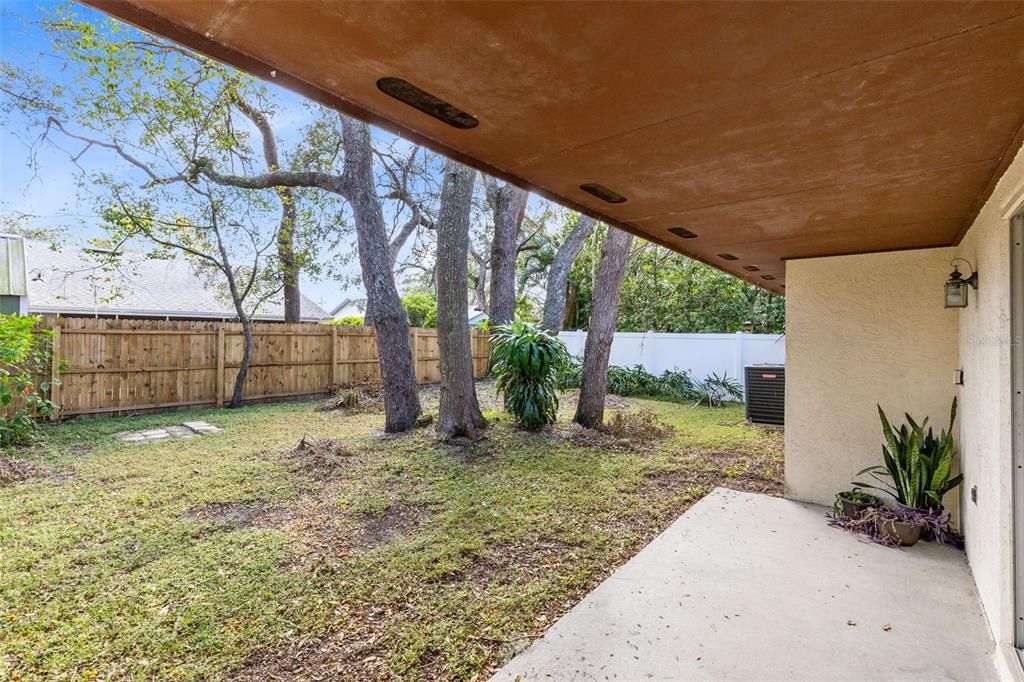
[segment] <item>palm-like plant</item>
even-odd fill
[[[694,405],[704,405],[710,407],[720,407],[729,401],[740,401],[743,397],[743,390],[736,380],[728,377],[727,374],[720,376],[713,372],[703,381],[696,384],[693,390]]]
[[[956,449],[952,434],[957,408],[957,400],[953,399],[948,430],[943,429],[937,438],[928,426],[928,418],[919,425],[909,414],[905,415],[908,423],[901,426],[898,431],[894,431],[882,408],[878,406],[886,444],[882,446],[884,465],[875,465],[858,472],[857,477],[868,473],[876,483],[853,482],[855,485],[887,492],[903,505],[913,508],[930,508],[941,511],[943,496],[963,482],[963,474],[950,478]]]
[[[533,430],[555,421],[558,408],[558,381],[560,374],[571,359],[564,345],[560,340],[538,327],[517,319],[510,324],[497,327],[492,332],[492,371],[496,379],[496,388],[503,396],[505,409],[513,415],[522,426]]]

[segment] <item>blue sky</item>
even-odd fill
[[[62,227],[68,230],[68,242],[83,241],[103,234],[94,226],[96,222],[90,202],[77,200],[79,175],[69,163],[67,153],[44,146],[37,152],[38,172],[27,164],[30,142],[38,132],[5,125],[0,134],[0,212],[10,215],[22,213],[36,216],[31,223],[43,227]],[[0,0],[0,56],[17,67],[29,68],[49,81],[64,82],[69,78],[62,70],[60,60],[53,58],[38,60],[38,54],[49,44],[37,23],[59,3],[34,0]],[[281,109],[274,119],[275,130],[284,148],[296,139],[296,132],[310,117],[301,97],[270,84],[280,95]],[[344,298],[363,295],[358,284],[334,281],[313,282],[303,281],[303,292],[328,310]],[[86,169],[111,168],[110,157],[90,152],[82,161]],[[78,4],[74,10],[84,18],[106,19],[103,14]],[[345,271],[350,279],[358,273],[354,264]],[[343,250],[351,251],[355,245],[345,245]],[[378,130],[377,135],[388,136]]]

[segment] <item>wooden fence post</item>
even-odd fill
[[[330,361],[331,365],[330,380],[333,387],[340,386],[340,367],[338,364],[338,325],[331,325],[331,336]]]
[[[217,348],[216,352],[217,356],[216,382],[216,403],[217,407],[222,407],[224,403],[225,360],[225,334],[222,322],[218,327],[217,336]]]
[[[62,398],[61,393],[60,370],[61,336],[61,326],[58,324],[53,327],[52,334],[51,359],[50,400],[54,407],[54,411],[51,416],[51,420],[57,421],[61,415],[61,402]]]

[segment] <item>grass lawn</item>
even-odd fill
[[[383,438],[381,412],[316,411],[319,403],[303,402],[120,418],[82,419],[46,429],[41,444],[12,453],[39,466],[41,475],[0,489],[0,679],[68,678],[257,679],[485,679],[697,500],[718,485],[771,493],[782,490],[782,434],[745,425],[741,406],[712,409],[630,399],[628,410],[651,409],[675,431],[661,438],[599,436],[569,428],[571,401],[565,402],[558,427],[537,433],[523,432],[495,410],[485,441],[460,447],[437,444],[431,429]],[[113,433],[192,420],[207,420],[225,431],[189,440],[124,444]],[[292,450],[305,435],[308,446]]]

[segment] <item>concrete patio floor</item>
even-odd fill
[[[545,635],[496,674],[492,680],[793,680],[997,680],[993,659],[994,648],[963,552],[927,542],[901,549],[882,547],[825,524],[825,508],[762,495],[715,489],[549,629]]]

